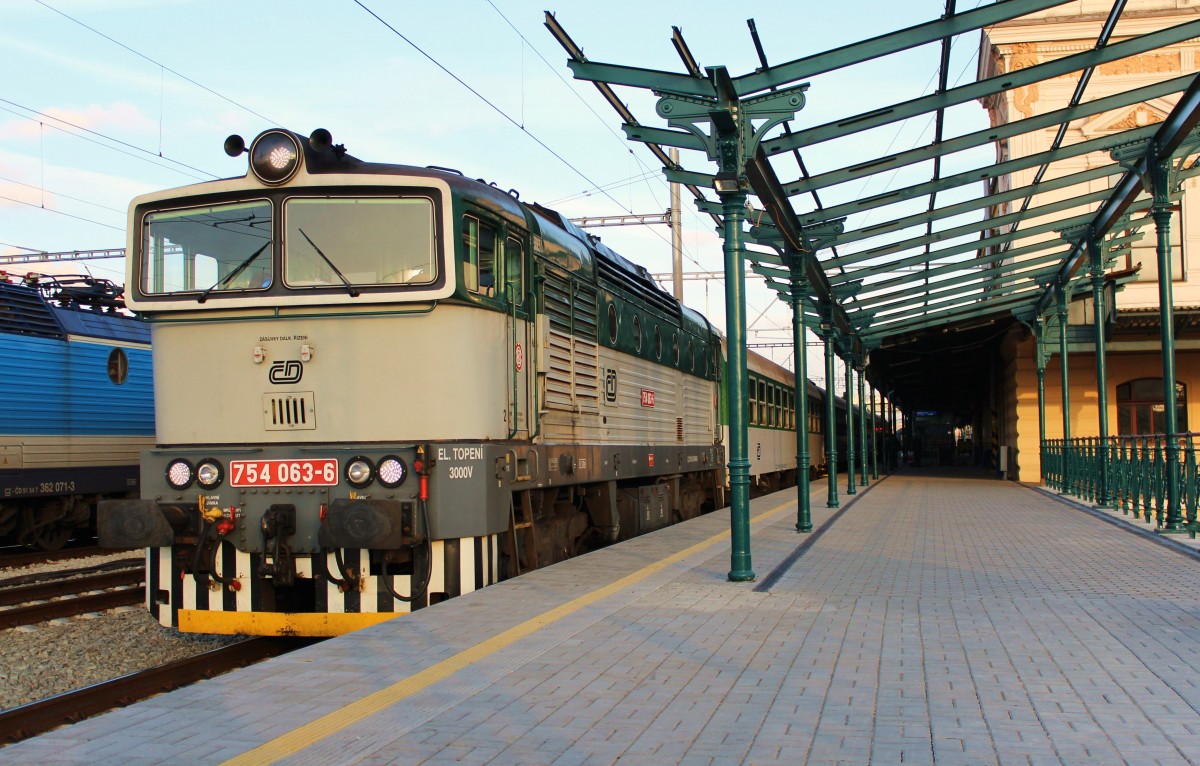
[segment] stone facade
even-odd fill
[[[985,79],[1093,48],[1112,3],[1107,0],[1081,0],[983,30],[978,78]],[[1012,330],[1002,349],[1003,388],[1000,415],[1001,442],[1010,448],[1010,477],[1036,483],[1040,478],[1036,348],[1031,333],[1022,326]],[[1198,38],[1096,67],[1083,100],[1088,101],[1197,71]],[[1116,387],[1138,378],[1162,378],[1159,335],[1118,322],[1120,329],[1107,344],[1109,434],[1118,433]],[[994,126],[1067,107],[1076,88],[1080,73],[1076,73],[1008,91],[983,101]],[[1172,285],[1176,307],[1200,307],[1200,196],[1191,193],[1199,181],[1187,180],[1175,225],[1182,229],[1174,241],[1182,254],[1182,272]],[[1094,344],[1070,343],[1068,359],[1071,436],[1077,437],[1099,434]],[[1152,125],[1165,119],[1177,102],[1178,93],[1072,121],[1066,133],[1063,146],[1128,129]],[[1200,0],[1130,0],[1110,42],[1200,18]],[[1177,322],[1177,380],[1187,385],[1189,411],[1200,390],[1200,333],[1179,331]],[[1060,362],[1056,343],[1045,371],[1046,438],[1059,438],[1063,433]],[[1140,279],[1117,294],[1118,318],[1132,311],[1158,308],[1158,283],[1148,271],[1154,264],[1146,263]],[[1057,131],[1049,127],[999,142],[998,161],[1050,150]],[[1107,190],[1120,177],[1115,175],[1089,181],[1088,186],[1036,195],[1030,202],[1030,209],[1087,192]],[[1055,162],[1047,180],[1110,163],[1106,153],[1080,156]],[[1154,230],[1152,224],[1142,229],[1143,238],[1133,255],[1118,257],[1117,269],[1129,268],[1140,258],[1153,257]],[[1072,305],[1071,324],[1091,324],[1090,300]],[[1017,188],[1032,183],[1037,168],[1008,176],[1001,188]],[[995,207],[993,216],[1020,210],[1021,200]],[[1026,229],[1050,219],[1026,218],[1021,225]],[[1057,216],[1082,214],[1095,205],[1062,212]],[[1200,427],[1200,411],[1188,422]]]

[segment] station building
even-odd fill
[[[1105,277],[1111,297],[1105,326],[1109,436],[1163,433],[1163,401],[1159,274],[1154,223],[1144,213],[1131,215],[1129,229],[1116,232]],[[1029,483],[1041,480],[1038,367],[1044,376],[1044,438],[1062,438],[1064,430],[1061,360],[1054,320],[1045,328],[1040,365],[1036,328],[1021,322],[1012,323],[999,343],[992,410],[993,438],[1004,452],[1008,477]],[[1182,180],[1170,225],[1171,273],[1174,313],[1178,433],[1200,427],[1200,411],[1194,408],[1200,392],[1200,193],[1200,178]],[[1107,0],[1083,0],[983,29],[978,77],[984,79],[1090,49],[1111,8]],[[1099,423],[1093,305],[1089,290],[1071,296],[1068,329],[1068,423],[1071,437],[1098,436]],[[1200,70],[1200,39],[1194,39],[1096,67],[1084,95],[1084,102]],[[1011,90],[984,100],[993,127],[1069,106],[1079,79],[1073,74]],[[1178,102],[1178,92],[1071,122],[1060,146],[1163,121]],[[1188,0],[1130,0],[1112,37],[1114,41],[1200,18],[1200,6]],[[997,142],[997,162],[1047,151],[1055,145],[1055,127]],[[1057,161],[1043,180],[1113,163],[1107,151]],[[996,191],[1033,184],[1038,168],[1001,177]],[[1037,208],[1079,193],[1075,190],[1037,194],[1028,207]],[[1117,182],[1118,174],[1089,180],[1088,191],[1103,191]],[[1018,211],[1021,201],[998,204],[988,214],[994,217]],[[1069,232],[1051,231],[1039,236],[1044,239],[1069,237]],[[1030,218],[1019,223],[1028,229],[1046,221]]]

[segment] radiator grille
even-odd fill
[[[263,394],[264,430],[273,431],[302,430],[316,430],[314,392],[296,392],[288,394]]]
[[[596,339],[597,298],[595,288],[548,271],[543,284],[543,303],[548,322],[548,333],[544,340],[546,355],[544,366],[545,379],[544,404],[548,410],[597,413],[599,408],[600,382],[598,371],[598,358],[599,348]]]

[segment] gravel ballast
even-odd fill
[[[237,641],[240,637],[183,634],[160,626],[141,605],[0,631],[0,711],[203,652]],[[126,553],[1,571],[0,578],[91,565],[130,556]]]

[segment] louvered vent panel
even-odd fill
[[[601,385],[598,373],[598,346],[596,342],[596,292],[591,286],[573,283],[549,272],[543,283],[544,308],[548,321],[548,336],[545,340],[545,390],[544,403],[547,409],[577,412],[598,412]]]
[[[270,431],[315,430],[315,397],[313,392],[296,392],[288,394],[263,394],[264,429]]]

